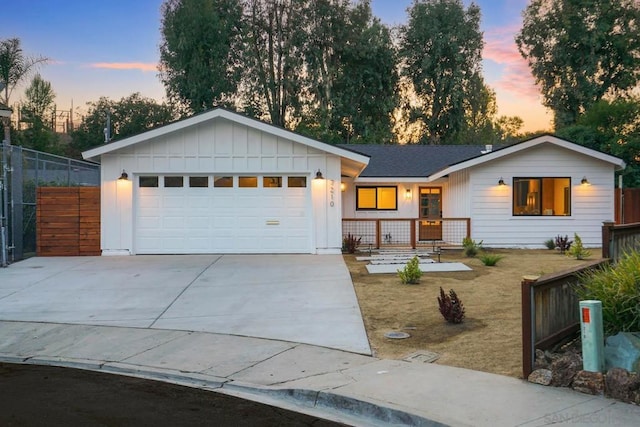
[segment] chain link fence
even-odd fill
[[[98,164],[53,155],[3,143],[0,147],[0,152],[2,160],[2,168],[0,176],[0,222],[2,226],[2,239],[0,239],[0,251],[2,255],[0,261],[4,265],[36,254],[36,188],[46,186],[51,187],[100,186],[100,168]]]

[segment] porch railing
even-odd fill
[[[398,219],[365,219],[343,218],[342,223],[342,233],[344,238],[348,233],[361,239],[360,245],[370,245],[376,248],[387,246],[408,246],[412,248],[434,246],[460,246],[465,237],[470,237],[470,218],[445,218],[434,220],[425,220],[412,218]]]

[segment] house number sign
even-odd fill
[[[334,207],[335,206],[334,197],[334,187],[335,181],[333,180],[329,180],[330,184],[329,193],[329,203],[330,207]]]

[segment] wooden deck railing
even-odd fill
[[[533,277],[524,277],[521,284],[522,300],[522,324],[523,376],[525,380],[533,370],[536,349],[546,350],[567,337],[579,331],[579,300],[574,288],[578,283],[579,274],[596,268],[610,261],[605,259],[591,262],[575,268],[537,278]]]
[[[445,218],[434,220],[423,220],[415,218],[387,219],[372,219],[344,218],[342,222],[342,233],[344,238],[348,233],[361,239],[360,245],[370,245],[376,248],[387,246],[409,246],[413,248],[432,245],[461,245],[464,237],[470,237],[471,231],[470,218]]]

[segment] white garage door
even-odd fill
[[[143,175],[135,177],[135,251],[139,254],[241,253],[311,253],[310,185],[307,177],[275,175],[229,176],[205,175],[190,176],[159,175]]]

